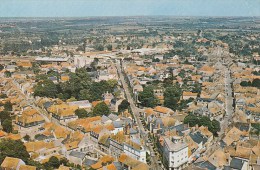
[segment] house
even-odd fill
[[[36,167],[34,166],[25,165],[21,165],[19,170],[36,170]]]
[[[70,78],[69,75],[65,74],[62,74],[60,78],[60,81],[63,82],[69,81]]]
[[[182,141],[180,137],[179,136],[175,136],[171,138],[165,137],[163,137],[163,146],[162,144],[163,150],[163,154],[165,167],[167,167],[167,169],[172,170],[182,169],[187,165],[188,161],[188,146],[186,142]]]
[[[80,100],[82,101],[78,101],[68,102],[68,105],[72,106],[76,106],[80,109],[84,109],[88,111],[90,111],[92,107],[92,104],[87,100]]]
[[[149,166],[146,164],[142,162],[132,158],[125,154],[121,154],[118,160],[121,164],[123,168],[124,169],[139,170],[149,170]]]
[[[143,90],[143,89],[142,85],[138,84],[137,84],[135,85],[134,85],[133,90],[134,94],[136,92],[142,92]]]
[[[69,161],[75,164],[76,165],[80,165],[81,167],[85,159],[87,153],[76,151],[72,151],[68,154],[70,155],[67,157]]]
[[[56,146],[55,142],[51,141],[53,142],[47,141],[48,142],[40,141],[35,141],[31,142],[28,142],[24,144],[28,153],[34,157],[36,161],[41,161],[58,153],[61,149],[61,147],[60,146]]]
[[[67,123],[72,121],[78,119],[78,117],[79,116],[75,115],[75,112],[78,108],[78,106],[74,105],[70,105],[63,103],[59,105],[54,105],[50,106],[47,110],[51,113],[53,118],[57,119],[60,123],[64,124],[68,124]]]
[[[110,138],[109,152],[111,156],[112,156],[118,159],[120,156],[124,151],[123,142],[125,141],[125,137],[124,133],[120,132],[115,135],[112,135]]]
[[[102,157],[94,164],[90,165],[91,169],[108,169],[107,166],[113,163],[114,159],[114,158],[108,155]],[[115,168],[115,166],[111,166],[114,168]]]
[[[187,91],[183,91],[183,92],[182,96],[183,100],[187,100],[191,98],[196,99],[198,95],[198,93],[189,92]]]
[[[27,128],[37,126],[43,124],[45,121],[43,117],[37,112],[38,111],[32,108],[28,108],[22,112],[22,115],[17,117],[16,119],[16,123],[19,127],[20,125],[20,129],[25,128]]]
[[[19,66],[22,67],[27,68],[31,68],[32,67],[32,63],[28,60],[22,60],[17,62],[16,63],[16,64],[19,68]]]
[[[140,139],[131,139],[127,141],[126,141],[123,146],[124,152],[127,155],[139,161],[146,163],[146,151],[142,145],[141,146],[141,142]]]
[[[249,166],[248,168],[248,160],[243,159],[234,157],[233,159],[232,157],[232,159],[229,166],[225,166],[226,169],[229,169],[227,168],[234,170],[248,170]]]
[[[5,158],[1,165],[1,169],[4,170],[19,170],[21,166],[21,165],[25,165],[25,162],[22,160],[17,158],[9,157],[5,157]]]
[[[169,108],[161,106],[156,106],[154,109],[154,110],[157,114],[160,118],[161,117],[170,116],[174,114],[174,111]]]
[[[56,170],[71,170],[70,167],[64,166],[65,165],[60,165],[58,169]]]

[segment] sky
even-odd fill
[[[156,16],[160,15],[167,16],[250,16],[260,16],[260,0],[0,0],[0,17],[77,17],[100,16]]]

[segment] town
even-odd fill
[[[219,169],[232,170],[260,170],[260,33],[260,18],[256,18],[253,24],[250,18],[212,18],[130,17],[101,17],[82,19],[36,19],[32,20],[14,19],[0,19],[0,169],[34,170],[38,169],[55,170],[169,170],[215,170]]]

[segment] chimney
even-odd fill
[[[260,157],[258,157],[257,160],[257,165],[260,165]]]
[[[198,124],[196,124],[195,129],[196,130],[198,130],[199,127]]]

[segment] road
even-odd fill
[[[36,105],[32,100],[28,98],[28,96],[24,94],[17,84],[13,78],[11,81],[11,82],[14,86],[12,87],[15,87],[17,91],[18,92],[23,96],[27,103],[29,105],[34,109],[38,111],[38,112],[45,120],[45,122],[51,122],[47,115],[48,115],[47,112],[37,106]]]
[[[129,90],[128,85],[125,79],[122,71],[121,66],[119,61],[117,61],[117,68],[119,75],[120,80],[122,84],[127,99],[130,104],[130,107],[133,113],[134,118],[137,124],[139,132],[140,132],[140,137],[143,138],[144,141],[148,141],[148,134],[147,134],[139,117],[141,111],[143,111],[140,108],[136,107],[135,103],[133,99]],[[160,165],[158,163],[156,156],[151,156],[151,168],[154,170],[160,170],[162,169]],[[150,152],[151,153],[155,152],[154,151],[151,145],[148,145],[147,148]]]
[[[233,105],[232,88],[231,83],[232,85],[232,80],[230,76],[230,70],[228,69],[226,69],[224,74],[225,78],[225,95],[226,93],[225,102],[225,108],[226,114],[222,122],[221,123],[221,130],[219,134],[220,136],[224,134],[225,131],[228,127],[229,123],[233,122],[232,121],[232,118],[234,110]]]

